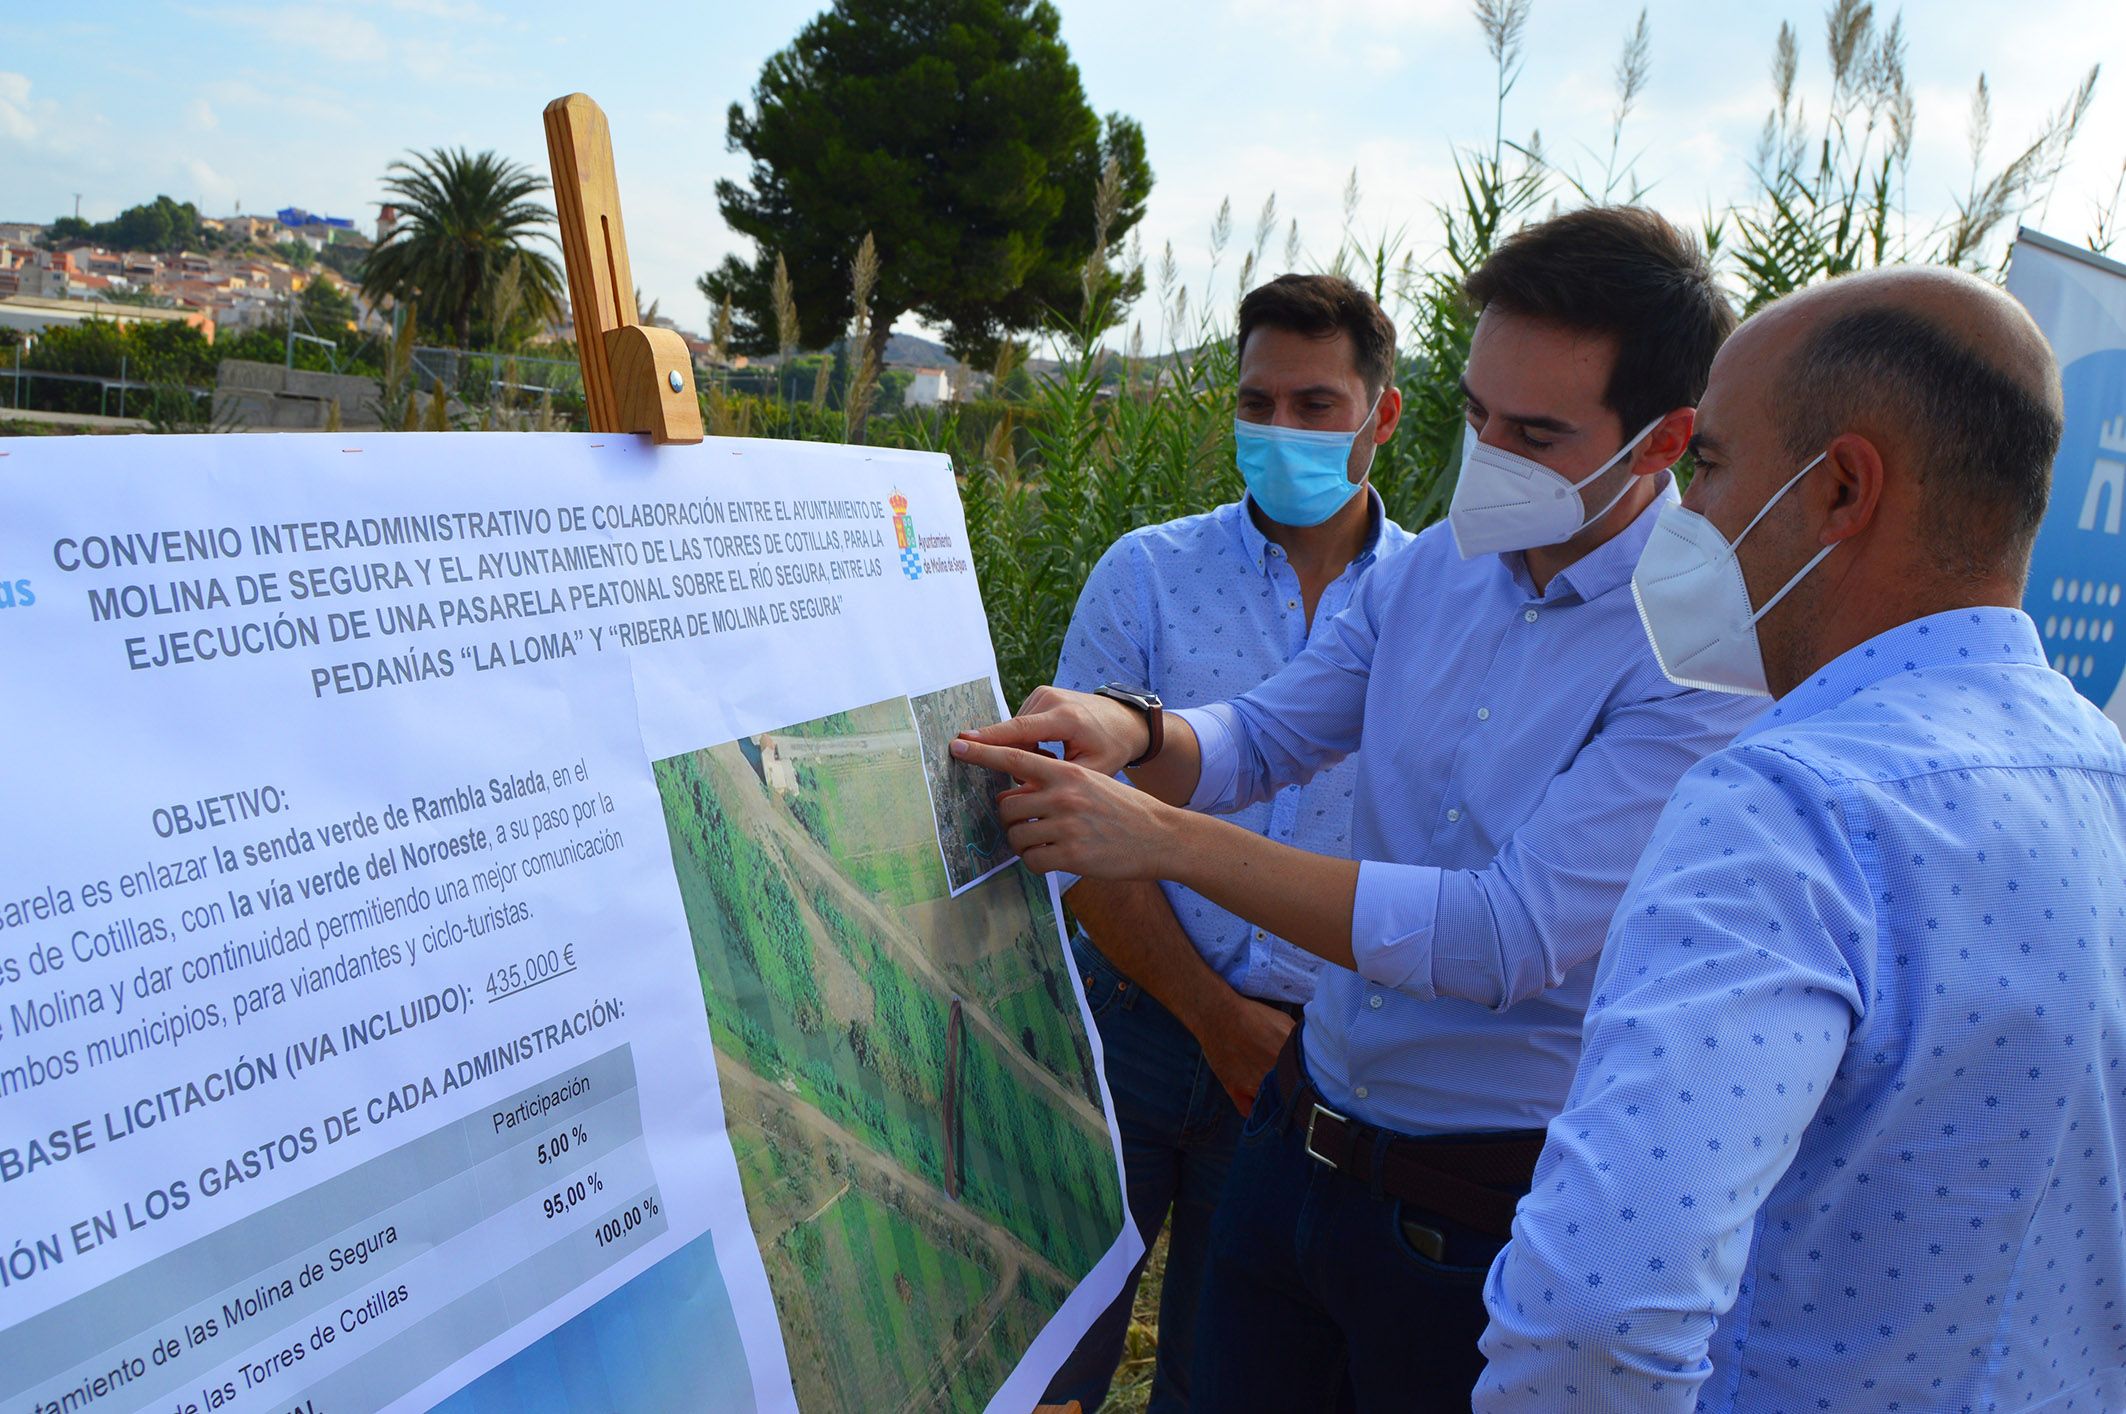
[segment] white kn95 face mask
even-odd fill
[[[1657,417],[1631,438],[1607,461],[1577,482],[1536,461],[1481,441],[1473,427],[1465,428],[1462,464],[1448,515],[1450,529],[1463,559],[1562,543],[1608,512],[1631,487],[1629,476],[1608,503],[1591,515],[1585,513],[1579,492],[1624,459],[1661,420]]]
[[[1826,451],[1809,462],[1766,502],[1731,544],[1705,516],[1676,504],[1663,508],[1631,579],[1634,599],[1663,673],[1677,685],[1747,695],[1770,696],[1756,625],[1837,546],[1825,545],[1762,606],[1753,611],[1736,547],[1790,489],[1828,456]]]

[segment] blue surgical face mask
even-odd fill
[[[1361,487],[1350,479],[1349,460],[1354,440],[1374,427],[1374,417],[1386,392],[1385,385],[1359,429],[1350,432],[1305,430],[1235,419],[1237,463],[1251,497],[1269,519],[1285,526],[1303,527],[1321,524],[1343,508]]]

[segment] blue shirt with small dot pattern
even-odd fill
[[[1324,590],[1309,626],[1296,571],[1254,522],[1247,500],[1127,533],[1104,554],[1085,584],[1064,642],[1056,685],[1085,692],[1110,682],[1153,690],[1169,708],[1184,708],[1242,694],[1286,666],[1349,601],[1357,584],[1374,566],[1397,555],[1414,538],[1385,514],[1377,495],[1368,489],[1373,508],[1370,532],[1360,555]],[[1185,932],[1211,967],[1239,992],[1266,1000],[1305,1003],[1313,994],[1323,961],[1176,884],[1164,881],[1161,885]],[[1313,853],[1348,855],[1356,757],[1227,817],[1250,831]],[[1066,890],[1076,877],[1057,876]]]
[[[2126,1116],[2126,749],[2116,728],[2047,665],[2034,624],[2018,610],[1988,607],[1923,617],[1852,649],[1785,696],[1749,731],[1685,775],[1662,815],[1601,955],[1575,1080],[1484,1294],[1491,1316],[1478,1411],[2118,1410],[2126,1407],[2126,1241],[2118,1190]]]

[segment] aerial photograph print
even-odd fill
[[[994,685],[986,677],[910,697],[935,823],[938,846],[954,897],[1014,861],[996,805],[996,796],[1014,784],[1008,776],[955,759],[948,750],[953,739],[965,730],[992,725],[1000,719]]]
[[[901,696],[657,762],[655,768],[712,1035],[728,1127],[803,1408],[981,1410],[1038,1331],[1117,1237],[1124,1209],[1092,1058],[1046,884],[1009,859],[954,892],[917,730],[959,731],[957,710],[978,696],[983,720],[994,720],[994,689],[986,678],[915,701]],[[987,800],[988,786],[960,783],[960,805]]]

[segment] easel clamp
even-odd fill
[[[601,108],[585,94],[575,93],[548,103],[543,115],[590,428],[602,432],[648,432],[656,443],[698,443],[704,434],[689,350],[677,332],[639,324],[621,214],[608,122]]]

